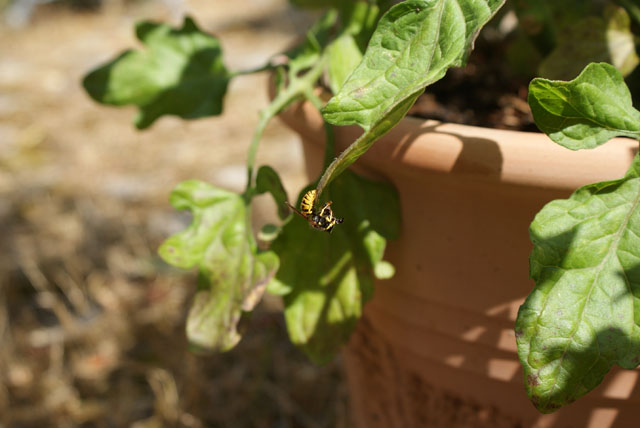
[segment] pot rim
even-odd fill
[[[380,138],[354,165],[391,178],[401,175],[431,174],[470,179],[474,181],[486,181],[554,189],[573,189],[586,184],[623,177],[638,149],[637,141],[626,138],[615,138],[595,149],[572,151],[555,143],[542,133],[505,130],[443,122],[406,116],[391,130]],[[294,104],[280,115],[285,124],[299,134],[304,140],[323,148],[325,135],[322,116],[309,101]],[[337,153],[341,152],[362,133],[362,128],[351,126],[334,126]]]

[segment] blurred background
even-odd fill
[[[184,330],[185,315],[195,287],[195,275],[169,268],[155,254],[160,241],[189,224],[188,216],[169,207],[168,194],[181,179],[196,178],[233,190],[242,190],[245,183],[245,157],[259,108],[266,106],[266,74],[234,78],[227,94],[224,116],[188,122],[165,116],[147,131],[137,132],[132,125],[134,108],[113,109],[94,104],[79,85],[84,74],[123,50],[138,47],[132,25],[141,18],[180,24],[183,14],[191,14],[202,29],[221,37],[227,66],[232,70],[255,68],[299,38],[313,17],[291,8],[285,0],[0,0],[0,427],[348,427],[346,390],[339,359],[325,367],[316,367],[288,342],[279,301],[268,297],[254,313],[248,332],[236,350],[220,355],[196,355],[188,351]],[[291,197],[306,183],[298,138],[276,121],[268,128],[260,147],[258,165],[266,162],[278,170]],[[275,208],[266,197],[257,201],[256,224],[275,219]]]

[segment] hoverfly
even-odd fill
[[[299,210],[294,207],[287,202],[287,205],[298,214],[307,220],[311,226],[316,229],[323,230],[330,233],[335,225],[342,223],[344,219],[335,217],[330,207],[332,201],[326,202],[319,212],[315,210],[314,206],[318,192],[314,189],[309,191],[303,196]]]

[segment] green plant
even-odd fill
[[[524,368],[529,396],[540,411],[551,412],[578,398],[597,386],[614,363],[628,369],[635,368],[640,362],[640,235],[640,160],[637,154],[627,173],[622,179],[587,185],[577,190],[569,199],[552,201],[540,211],[531,225],[530,232],[534,248],[530,260],[530,271],[537,285],[520,309],[516,325],[519,355]],[[593,148],[616,136],[640,138],[640,112],[632,107],[631,95],[615,67],[605,63],[595,63],[586,67],[577,78],[569,82],[534,79],[530,86],[529,100],[537,125],[557,143],[574,150]]]
[[[400,235],[400,211],[397,195],[390,184],[368,180],[346,169],[380,137],[401,120],[426,87],[444,76],[448,68],[464,65],[480,30],[502,8],[504,0],[313,1],[295,0],[295,4],[329,9],[313,26],[302,43],[286,53],[286,64],[268,64],[259,70],[231,72],[224,65],[218,39],[200,31],[189,17],[179,29],[144,21],[135,28],[145,50],[127,52],[87,75],[83,84],[94,100],[111,105],[135,104],[141,109],[134,123],[143,130],[165,113],[188,119],[220,114],[228,81],[248,72],[273,70],[277,95],[263,111],[248,153],[246,189],[240,195],[197,181],[181,182],[171,194],[171,205],[193,212],[192,225],[167,240],[158,251],[168,263],[186,269],[198,266],[198,290],[187,320],[187,334],[193,345],[206,350],[228,350],[241,339],[237,326],[267,291],[282,296],[290,339],[317,362],[328,361],[348,338],[373,290],[373,280],[391,277],[395,268],[383,259],[386,242]],[[614,363],[629,369],[639,364],[640,276],[633,261],[640,256],[634,249],[640,226],[636,211],[640,194],[638,157],[624,179],[582,187],[570,199],[552,202],[539,213],[530,229],[535,248],[531,257],[531,274],[537,285],[519,313],[516,330],[529,395],[540,411],[551,412],[594,388]],[[597,8],[578,0],[572,1],[573,9],[554,1],[516,1],[514,7],[523,25],[512,43],[535,50],[542,75],[561,77],[594,60],[610,60],[625,74],[631,74],[638,62],[629,17],[640,17],[634,2],[622,1]],[[640,138],[640,112],[634,110],[620,71],[607,64],[591,64],[571,83],[535,78],[530,87],[530,103],[537,125],[558,143],[573,150],[594,147],[617,135]],[[292,102],[305,98],[323,112],[327,139],[323,175],[301,192],[316,188],[321,201],[333,200],[336,212],[347,220],[330,234],[311,229],[304,219],[290,214],[283,185],[272,167],[255,165],[257,147],[266,124]],[[250,213],[253,196],[271,193],[283,225],[265,225],[258,236],[270,246],[262,250],[251,232]],[[363,134],[335,159],[331,125],[359,124]],[[325,106],[313,90],[320,81],[335,94]],[[517,56],[512,58],[514,69],[523,64]],[[586,39],[590,49],[581,48]]]

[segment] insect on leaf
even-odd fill
[[[315,361],[321,363],[329,361],[348,339],[362,313],[363,303],[372,296],[375,276],[387,278],[393,274],[393,267],[382,259],[387,240],[398,237],[400,226],[400,208],[396,192],[390,184],[370,181],[349,171],[337,178],[327,193],[334,198],[332,206],[337,217],[344,217],[344,222],[334,228],[331,234],[312,229],[304,218],[296,215],[285,225],[282,232],[272,245],[272,250],[278,255],[281,262],[279,271],[269,285],[269,291],[283,296],[287,326],[292,342],[300,347]]]
[[[168,238],[159,249],[159,253],[167,263],[185,269],[197,267],[199,272],[199,286],[187,319],[187,334],[191,343],[198,348],[211,351],[225,351],[230,349],[241,339],[237,327],[243,313],[250,311],[261,298],[267,284],[278,268],[278,257],[272,251],[258,252],[246,222],[246,207],[241,196],[196,180],[189,180],[179,184],[171,194],[170,202],[177,209],[189,209],[193,216],[193,221],[187,229]]]

